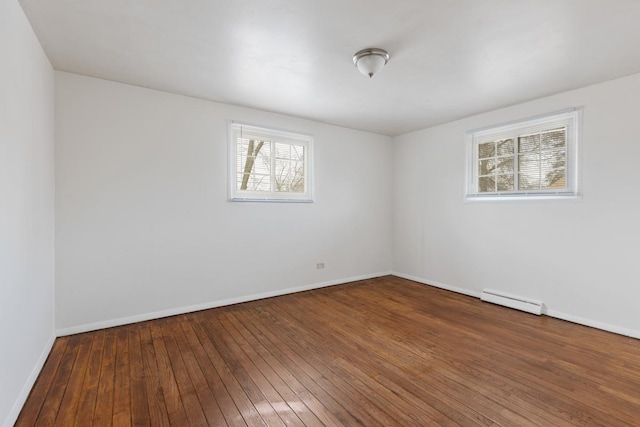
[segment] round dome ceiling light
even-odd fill
[[[353,60],[354,64],[362,74],[371,77],[380,70],[381,70],[388,61],[390,57],[388,53],[385,50],[377,48],[368,48],[359,51],[354,55]]]

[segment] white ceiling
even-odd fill
[[[640,0],[196,0],[19,0],[55,69],[62,70],[211,100],[257,108],[383,134],[395,135],[552,94],[640,72]],[[385,48],[392,56],[387,66],[370,80],[359,73],[352,63],[353,53],[367,47]]]

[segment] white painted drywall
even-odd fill
[[[0,425],[9,426],[13,424],[50,349],[54,336],[54,104],[54,73],[17,1],[13,0],[0,0]]]
[[[638,162],[640,158],[640,74],[624,78],[400,136],[394,139],[393,240],[393,271],[402,275],[476,294],[486,287],[544,301],[550,314],[640,337],[640,287],[637,282],[640,275],[640,212]],[[582,137],[580,142],[583,198],[578,201],[477,202],[464,203],[466,155],[465,131],[555,111],[574,106],[584,106]]]
[[[142,315],[299,287],[388,272],[391,258],[391,138],[250,109],[242,108],[56,71],[56,328],[66,331],[84,325],[103,324]],[[234,120],[314,134],[316,203],[245,203],[227,201],[227,121]],[[316,270],[316,262],[325,262],[325,269]]]

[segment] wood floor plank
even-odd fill
[[[366,420],[366,424],[377,423],[387,424],[392,422],[392,417],[387,413],[388,405],[382,404],[370,390],[365,394],[359,391],[363,389],[359,383],[355,382],[338,369],[334,359],[342,354],[341,346],[330,346],[326,339],[315,331],[307,330],[307,336],[299,336],[300,329],[296,323],[296,314],[284,311],[279,305],[273,305],[271,309],[272,321],[281,320],[287,321],[283,330],[288,336],[289,342],[293,343],[297,341],[297,345],[305,350],[305,359],[318,370],[333,388],[341,390],[344,395],[343,399],[349,399],[349,409],[353,411],[353,408],[363,408],[357,416],[365,418],[370,417]],[[327,353],[329,347],[337,351],[326,358],[321,356]],[[318,348],[316,343],[323,343],[322,347]],[[400,416],[400,420],[404,420],[404,416]]]
[[[142,350],[140,332],[141,327],[140,324],[136,324],[128,326],[130,372],[130,387],[131,393],[130,397],[131,413],[131,421],[133,426],[151,426],[151,421],[148,402],[146,393],[147,391],[144,367]]]
[[[536,347],[534,346],[527,350],[525,341],[518,344],[516,339],[512,346],[500,343],[508,340],[497,340],[491,344],[491,348],[485,347],[486,351],[480,352],[475,349],[468,354],[464,353],[465,343],[469,338],[459,337],[456,341],[456,354],[462,355],[461,363],[468,367],[471,356],[489,352],[492,356],[483,361],[483,367],[489,367],[490,372],[501,372],[508,375],[510,373],[517,377],[522,378],[527,372],[532,370],[532,363],[537,372],[538,376],[548,370],[549,361],[545,358],[540,359],[530,358],[530,354],[536,352]],[[556,402],[559,407],[568,407],[568,410],[563,410],[570,420],[579,419],[587,406],[583,403],[575,402],[571,405],[566,405],[566,399],[573,392],[570,390],[563,390],[563,399]],[[557,372],[550,372],[548,378],[544,379],[547,386],[557,387],[563,383]],[[589,422],[594,425],[599,424],[606,425],[615,421],[606,416],[599,420],[590,418]],[[523,383],[527,388],[532,380],[536,381],[540,378],[531,378]],[[513,358],[514,350],[518,349],[518,358]],[[592,397],[587,397],[594,404],[596,399]],[[509,356],[502,363],[501,360],[505,355]],[[468,327],[463,330],[467,331],[473,327]],[[452,352],[452,359],[457,356]],[[496,336],[495,330],[491,335]],[[591,415],[598,410],[594,409]],[[448,359],[446,363],[452,363]],[[530,417],[535,416],[529,413]],[[476,342],[471,339],[471,343]],[[538,412],[542,409],[538,407]],[[483,322],[489,324],[490,322]]]
[[[203,377],[207,383],[224,417],[226,424],[233,427],[246,427],[246,423],[242,415],[239,411],[226,387],[211,361],[204,347],[200,341],[188,319],[183,316],[178,316],[177,318],[186,339],[203,374]]]
[[[269,374],[270,381],[278,387],[282,394],[291,401],[294,399],[284,387],[288,387],[290,391],[296,395],[304,405],[304,408],[294,404],[293,408],[306,425],[314,425],[335,426],[340,424],[339,420],[326,410],[323,404],[304,387],[291,371],[284,366],[263,344],[256,335],[252,334],[245,324],[243,324],[231,311],[225,314],[229,322],[243,339],[247,346],[248,351],[252,352],[254,358],[259,356],[266,365],[261,365]],[[314,413],[315,419],[311,419],[307,414],[307,409]]]
[[[152,340],[156,357],[156,361],[159,375],[160,383],[170,425],[188,425],[188,420],[174,373],[171,364],[164,339],[164,335],[162,326],[163,318],[158,321],[150,323]]]
[[[189,320],[211,363],[242,416],[247,425],[252,426],[267,426],[260,415],[250,397],[240,384],[223,358],[218,351],[207,330],[208,325],[206,322],[207,315],[202,313],[189,316]]]
[[[161,381],[161,377],[156,358],[149,322],[142,322],[139,327],[140,341],[142,354],[143,374],[146,389],[147,405],[149,412],[150,424],[155,427],[158,426],[162,427],[170,425],[167,409],[165,404]]]
[[[92,336],[92,342],[91,351],[88,362],[87,368],[81,390],[79,405],[75,418],[74,425],[79,426],[85,426],[92,423],[95,409],[101,369],[103,361],[102,360],[105,338],[105,331],[96,331]]]
[[[291,342],[298,340],[298,345],[309,349],[307,359],[314,360],[318,352],[327,352],[320,359],[329,360],[340,355],[347,358],[349,354],[362,354],[365,360],[367,355],[361,348],[353,347],[348,340],[341,339],[334,327],[336,323],[335,317],[338,313],[328,315],[324,310],[320,315],[324,318],[328,325],[334,325],[325,330],[325,334],[320,334],[310,328],[302,326],[309,321],[296,312],[287,313],[281,309],[272,313],[273,319],[289,319],[289,333]],[[431,395],[429,401],[436,410],[446,413],[448,417],[461,424],[481,424],[483,420],[478,422],[457,408],[461,407],[460,403],[451,399],[442,400],[436,395]],[[368,404],[361,400],[349,406],[351,408],[366,405],[367,412],[376,414],[373,422],[381,419],[387,422],[392,422],[383,411],[389,409],[372,394],[368,393]],[[327,366],[322,375],[328,375],[334,384],[342,379],[342,373],[331,366]],[[317,342],[324,344],[318,348],[314,348]],[[308,310],[302,310],[303,316],[308,315]],[[296,301],[297,306],[303,305],[302,301]],[[424,388],[422,393],[429,393]],[[301,335],[302,330],[307,332]],[[334,341],[334,346],[329,344]]]
[[[263,358],[253,346],[248,343],[242,333],[233,321],[233,317],[227,312],[223,312],[219,318],[221,324],[233,339],[239,352],[244,352],[243,358],[247,366],[255,368],[256,372],[253,376],[261,383],[265,383],[264,389],[269,393],[268,396],[271,403],[283,419],[289,425],[321,426],[322,424],[318,418],[312,413],[306,405],[271,367]],[[280,410],[275,406],[280,405]]]
[[[352,347],[354,351],[371,353],[371,361],[379,360],[377,369],[384,370],[402,361],[408,369],[412,367],[432,371],[437,361],[431,354],[421,351],[416,340],[409,344],[401,342],[396,335],[391,347],[387,345],[388,339],[378,340],[382,336],[388,336],[392,331],[386,331],[378,324],[369,326],[370,333],[362,336],[350,337],[350,327],[353,323],[364,322],[365,318],[359,319],[356,312],[352,308],[345,305],[344,310],[339,310],[332,322],[334,326],[334,333],[349,338],[342,340],[343,347],[348,348]],[[451,403],[458,402],[452,406],[481,424],[485,424],[490,420],[498,423],[515,422],[519,425],[530,425],[527,418],[511,413],[510,405],[501,405],[496,402],[494,393],[486,394],[480,393],[478,389],[474,390],[470,389],[465,382],[460,382],[457,377],[448,374],[451,370],[442,365],[436,372],[430,372],[429,377],[419,376],[421,382],[432,383],[440,390],[450,390],[447,394],[447,401]],[[470,401],[476,401],[477,405],[472,406],[485,406],[489,408],[481,414],[476,411],[469,411],[466,407]],[[423,393],[428,392],[422,388]],[[319,298],[324,301],[323,297]]]
[[[495,337],[494,341],[482,351],[473,350],[465,353],[465,348],[475,341],[468,338],[458,340],[457,351],[453,357],[459,357],[459,362],[467,364],[473,353],[476,365],[495,373],[499,372],[516,382],[520,382],[521,386],[530,390],[530,394],[535,394],[538,404],[547,401],[561,410],[553,411],[551,406],[538,408],[541,413],[555,412],[562,415],[568,415],[568,419],[574,422],[585,414],[589,414],[583,421],[592,425],[618,425],[616,418],[624,416],[619,412],[614,415],[604,413],[597,408],[597,401],[601,396],[594,398],[593,391],[590,387],[577,386],[579,382],[565,377],[565,373],[553,368],[555,361],[567,357],[571,358],[577,355],[584,355],[580,350],[568,356],[566,346],[555,351],[541,344],[527,344],[525,340],[517,344],[517,338],[526,335],[522,332],[514,333],[513,329],[532,321],[545,320],[534,316],[527,316],[521,322],[509,324],[499,332],[493,330],[489,335]],[[538,392],[530,386],[538,382],[541,390],[551,387],[559,392],[550,394]],[[588,389],[586,396],[575,399],[576,392],[583,392]],[[589,382],[591,377],[586,370],[581,380]],[[638,415],[634,415],[626,422],[619,425],[626,425]],[[477,306],[483,304],[471,299],[471,304]],[[508,309],[503,309],[510,314],[521,314]],[[475,324],[464,329],[468,331],[477,327]],[[564,337],[568,345],[571,340]],[[529,357],[536,353],[539,357]],[[493,323],[484,319],[486,324]],[[509,341],[515,342],[509,346]],[[518,336],[512,339],[511,335]],[[504,331],[508,331],[506,336]],[[544,399],[539,398],[544,395]]]
[[[215,347],[217,352],[226,363],[227,368],[248,396],[260,416],[268,426],[284,426],[286,425],[277,412],[271,404],[261,388],[255,383],[248,372],[247,372],[239,359],[241,355],[232,351],[228,344],[231,340],[223,333],[216,316],[212,316],[206,323],[206,331],[207,335]]]
[[[468,381],[469,375],[474,373],[475,369],[469,369],[470,364],[469,361],[473,361],[478,355],[482,353],[475,349],[468,354],[464,353],[465,344],[462,337],[457,337],[455,349],[447,352],[447,360],[438,364],[438,360],[432,360],[430,363],[441,368],[438,370],[445,373],[451,378],[456,381],[473,386],[474,383]],[[518,405],[513,405],[517,398],[510,397],[510,402],[502,401],[502,406],[506,408],[518,406],[523,415],[529,418],[533,418],[539,420],[543,418],[556,422],[558,417],[546,413],[540,410],[541,408],[528,404],[520,400]],[[500,400],[506,396],[509,396],[509,392],[501,395],[495,388],[483,387],[490,390],[484,392],[476,388],[476,392],[487,395],[494,399]],[[465,371],[465,375],[456,375],[454,371],[446,367],[450,365],[459,367]],[[485,372],[494,373],[502,371],[498,364]],[[498,381],[476,381],[475,384],[494,384],[499,383]],[[461,363],[453,363],[456,357],[461,356],[461,352],[463,354],[461,358]],[[494,350],[490,358],[495,359],[496,355]],[[514,388],[508,390],[513,396]],[[493,363],[488,360],[484,363]],[[575,414],[569,416],[575,418]],[[542,412],[543,416],[537,414]],[[493,350],[496,349],[494,343]],[[403,348],[403,352],[408,348]],[[503,376],[502,380],[506,379]],[[455,333],[453,331],[448,333]]]
[[[74,425],[74,421],[76,416],[83,388],[82,387],[87,369],[93,338],[93,334],[83,334],[78,345],[77,352],[65,391],[54,425],[67,427]]]
[[[322,375],[304,360],[304,356],[302,356],[295,351],[295,346],[290,347],[274,333],[272,325],[266,326],[263,318],[258,316],[253,311],[243,313],[243,322],[262,343],[269,348],[271,352],[277,360],[295,375],[296,379],[320,401],[322,402],[326,409],[344,425],[364,425],[362,421],[351,413],[332,387],[325,391],[320,382]]]
[[[265,311],[261,310],[262,322],[278,332],[277,336],[262,328],[262,332],[267,334],[282,346],[292,350],[287,353],[301,370],[298,375],[307,374],[320,388],[314,387],[312,383],[305,383],[314,389],[314,391],[328,400],[326,396],[331,396],[338,400],[348,415],[355,423],[369,426],[382,425],[392,425],[393,421],[388,416],[381,413],[379,409],[369,402],[364,394],[355,387],[349,384],[329,369],[330,360],[323,362],[314,357],[319,349],[308,350],[300,346],[301,341],[290,336],[286,329],[292,325],[282,325],[276,317],[271,316]]]
[[[188,372],[179,348],[175,340],[172,328],[173,319],[162,319],[162,328],[164,341],[179,392],[180,397],[190,426],[207,426],[208,423],[194,387]]]
[[[208,425],[213,425],[222,427],[228,425],[214,395],[211,390],[203,372],[194,354],[194,349],[190,346],[185,333],[176,317],[168,319],[179,353],[182,357],[185,369],[189,377],[192,384],[203,413],[206,418]]]
[[[105,335],[101,367],[93,421],[93,425],[102,426],[112,425],[115,378],[115,370],[117,347],[116,328],[105,329]]]
[[[56,340],[44,366],[22,410],[19,418],[16,427],[30,426],[34,425],[47,398],[47,395],[57,377],[58,371],[62,362],[70,337],[61,337]]]
[[[393,375],[387,368],[388,363],[398,363],[399,361],[395,343],[380,343],[381,347],[368,349],[369,340],[375,336],[371,335],[364,338],[359,334],[350,338],[345,338],[344,333],[352,335],[350,325],[351,318],[345,317],[338,311],[331,320],[331,327],[326,330],[326,336],[316,336],[312,338],[307,334],[309,346],[319,340],[335,340],[341,350],[340,358],[348,358],[353,354],[361,354],[360,360],[371,362],[375,359],[380,359],[377,366],[374,365],[374,369],[384,373],[388,376]],[[484,419],[476,420],[476,414],[467,413],[458,409],[462,405],[439,388],[431,390],[427,387],[419,386],[419,393],[428,395],[432,407],[441,412],[447,413],[448,417],[462,423],[487,423]],[[307,319],[301,318],[298,313],[308,308],[300,307],[291,313],[296,321],[306,323]],[[386,345],[392,347],[389,351],[389,360],[381,359],[381,353]],[[411,387],[413,380],[407,381],[400,376],[404,388]],[[317,315],[322,315],[322,309]],[[318,332],[312,330],[312,335]],[[406,367],[410,369],[410,362]],[[299,330],[293,333],[299,334]]]
[[[388,276],[83,334],[58,339],[15,425],[20,426],[44,425],[147,426],[409,426],[633,426],[640,420],[640,341],[542,316],[530,315],[396,277]]]
[[[55,374],[55,378],[46,394],[46,398],[36,422],[36,426],[49,426],[54,425],[56,419],[59,412],[66,388],[68,387],[69,381],[78,351],[80,342],[82,339],[82,335],[76,335],[69,338],[64,354],[59,367]],[[27,414],[23,411],[21,416]],[[35,389],[32,393],[37,393]],[[19,418],[18,423],[22,422]]]
[[[301,420],[291,406],[299,405],[300,403],[296,397],[294,401],[288,402],[284,396],[288,396],[293,400],[295,395],[287,387],[282,385],[281,381],[267,366],[261,358],[255,357],[250,357],[255,354],[245,343],[235,328],[231,326],[225,317],[226,312],[222,312],[217,318],[219,325],[224,332],[223,335],[229,337],[226,341],[229,348],[255,384],[259,387],[275,411],[287,426],[302,426],[303,424]],[[309,421],[315,424],[318,420],[313,416]],[[280,386],[280,390],[276,390],[274,383]]]
[[[554,425],[560,421],[558,417],[545,411],[540,411],[540,407],[533,405],[526,401],[526,395],[521,394],[521,388],[517,382],[512,382],[504,377],[498,377],[495,370],[488,370],[472,362],[474,358],[474,353],[478,353],[477,349],[466,353],[458,337],[456,343],[455,350],[445,351],[447,356],[446,361],[440,361],[431,358],[431,363],[438,367],[440,371],[445,372],[453,379],[469,385],[481,394],[485,388],[485,393],[495,399],[502,399],[504,406],[509,407],[515,406],[519,408],[530,417],[540,420],[544,418],[549,422]],[[415,336],[399,337],[405,345],[404,349],[408,349],[411,345],[415,344]],[[459,371],[463,371],[459,375],[451,369],[446,368],[451,365],[457,366]],[[456,363],[455,357],[461,358],[460,363]],[[456,333],[449,332],[453,338]],[[475,381],[466,381],[470,377]],[[424,358],[423,354],[419,354],[420,358]],[[496,389],[496,385],[501,386]]]
[[[112,414],[113,425],[117,427],[121,426],[126,427],[131,425],[130,380],[129,338],[128,330],[130,326],[121,326],[116,329],[116,362],[115,366],[113,416]]]
[[[450,426],[457,425],[453,420],[437,410],[437,408],[425,402],[415,398],[408,387],[396,378],[382,375],[374,370],[364,371],[368,368],[361,364],[357,366],[350,360],[339,358],[335,360],[336,366],[340,367],[344,374],[351,381],[362,384],[362,387],[372,390],[397,411],[404,415],[404,419],[407,424],[416,425],[429,425]]]

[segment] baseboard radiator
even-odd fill
[[[534,314],[538,315],[542,315],[543,306],[542,302],[518,296],[516,296],[493,290],[488,289],[484,289],[481,294],[481,300],[487,302],[493,303]]]

